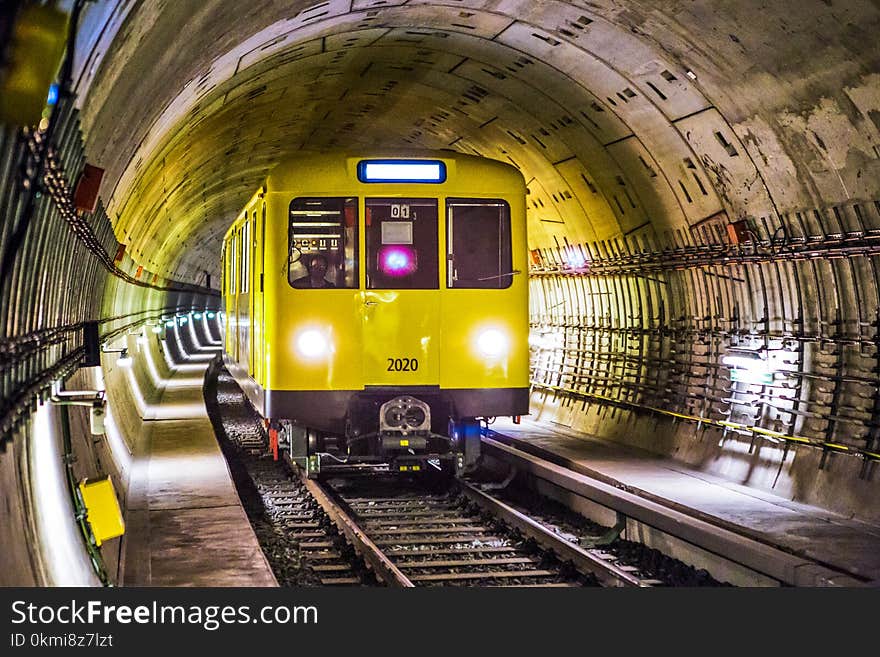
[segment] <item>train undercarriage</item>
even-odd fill
[[[292,420],[283,419],[270,421],[270,445],[276,453],[280,452],[307,472],[308,476],[386,473],[429,473],[462,474],[476,468],[480,455],[481,419],[476,417],[455,418],[451,414],[451,405],[439,397],[426,400],[403,394],[389,399],[380,396],[362,395],[352,400],[346,416],[344,431],[326,431]]]

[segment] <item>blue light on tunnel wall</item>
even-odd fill
[[[54,82],[49,88],[46,104],[50,106],[54,106],[57,102],[59,94],[58,85]]]

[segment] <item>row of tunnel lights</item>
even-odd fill
[[[169,319],[164,322],[164,327],[168,328],[172,328],[176,325],[181,326],[185,326],[190,320],[190,316],[194,321],[202,320],[204,316],[208,320],[213,320],[219,314],[220,318],[223,319],[225,315],[222,311],[218,313],[211,311],[205,313],[197,312],[181,315]],[[161,333],[163,329],[163,324],[158,324],[152,328],[154,333]]]
[[[210,311],[205,313],[199,312],[190,313],[183,315],[178,315],[172,318],[160,322],[152,326],[152,332],[156,334],[160,334],[167,328],[174,328],[175,325],[184,326],[190,321],[190,316],[195,320],[202,320],[204,316],[208,320],[213,320],[219,314],[222,320],[225,314],[222,311],[218,313]],[[125,367],[132,363],[132,358],[128,353],[128,349],[123,347],[122,349],[114,349],[102,348],[102,352],[115,352],[121,355],[116,361],[117,365]],[[137,339],[139,344],[145,344],[146,339],[141,337]]]

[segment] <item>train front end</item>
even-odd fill
[[[442,157],[317,157],[279,167],[268,180],[265,268],[265,356],[261,403],[279,447],[312,475],[376,471],[416,473],[437,469],[462,472],[475,466],[479,457],[481,419],[528,414],[528,312],[524,181],[517,170],[498,162],[444,153]]]

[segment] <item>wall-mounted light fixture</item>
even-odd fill
[[[775,368],[767,359],[763,358],[760,352],[754,350],[731,348],[722,359],[722,363],[731,368],[731,381],[762,385],[773,385]]]
[[[127,347],[124,347],[120,349],[114,349],[102,348],[102,353],[116,353],[121,354],[117,360],[117,365],[122,366],[127,366],[131,364],[132,360],[128,355]]]
[[[52,383],[50,396],[48,402],[55,405],[76,406],[85,406],[90,407],[90,430],[93,435],[101,435],[105,433],[104,419],[106,402],[104,390],[82,390],[72,391],[60,389],[61,380]]]

